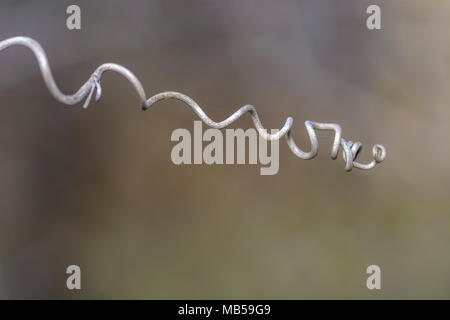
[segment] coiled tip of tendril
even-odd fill
[[[373,147],[372,152],[374,160],[378,163],[383,161],[385,159],[386,155],[386,150],[384,146],[379,144],[375,144]]]
[[[344,148],[343,157],[344,162],[346,162],[346,170],[352,167],[354,167],[365,170],[372,169],[376,164],[381,162],[385,159],[386,155],[386,150],[384,146],[377,144],[374,145],[372,149],[372,156],[373,160],[369,163],[364,164],[357,161],[355,161],[362,148],[362,144],[360,142],[346,141],[342,139],[344,141],[343,148]]]

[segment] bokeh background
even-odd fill
[[[294,116],[294,139],[305,149],[310,148],[303,121],[339,122],[347,139],[363,141],[361,159],[369,160],[373,143],[385,144],[388,152],[387,159],[373,170],[345,172],[342,160],[330,160],[331,133],[319,133],[320,154],[315,160],[303,161],[293,155],[283,140],[280,144],[280,171],[275,176],[260,176],[259,165],[174,165],[170,159],[172,130],[193,127],[194,113],[179,101],[166,101],[143,113],[135,91],[122,77],[109,72],[102,77],[103,99],[84,110],[80,106],[66,106],[54,100],[46,88],[31,51],[19,46],[0,52],[0,298],[118,298],[159,299],[236,298],[311,299],[450,298],[450,81],[450,2],[443,0],[424,1],[414,0],[378,1],[345,0],[271,1],[76,1],[81,8],[82,30],[66,30],[66,8],[75,1],[10,1],[0,4],[0,39],[24,34],[38,40],[46,50],[57,83],[64,92],[74,93],[100,63],[115,62],[130,68],[142,82],[148,96],[166,90],[176,90],[195,98],[212,118],[220,121],[246,103],[255,105],[266,127],[280,128],[287,116]],[[77,263],[82,269],[82,291],[69,291],[66,287],[66,266]],[[366,27],[366,7],[371,4],[381,5],[383,30],[369,31]],[[382,267],[382,290],[366,289],[366,268],[373,263]],[[251,117],[244,117],[232,127],[252,127]]]

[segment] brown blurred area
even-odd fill
[[[319,157],[308,162],[293,156],[283,139],[280,143],[280,170],[276,176],[261,176],[256,165],[174,165],[170,159],[170,133],[177,128],[192,129],[195,113],[178,101],[161,102],[143,113],[133,87],[117,74],[107,73],[102,79],[103,98],[85,110],[80,105],[69,107],[54,100],[46,88],[32,53],[21,46],[0,52],[0,298],[236,298],[311,299],[450,298],[450,107],[449,73],[450,67],[450,2],[442,0],[346,1],[80,1],[82,30],[70,31],[65,28],[66,9],[73,1],[4,1],[0,6],[0,40],[21,34],[38,40],[46,51],[57,83],[65,93],[74,93],[100,63],[113,62],[127,66],[142,82],[148,96],[167,90],[181,91],[195,99],[214,120],[222,120],[244,104],[254,104],[267,128],[280,128],[288,116],[294,116],[294,138],[303,149],[310,148],[303,121],[339,122],[347,139],[363,142],[362,160],[369,160],[372,144],[381,142],[387,149],[387,159],[371,171],[346,172],[341,158],[333,162],[329,157],[332,135],[319,133]],[[77,263],[82,269],[82,291],[75,292],[66,290],[66,266]],[[379,4],[382,12],[382,31],[369,31],[366,27],[367,5]],[[369,291],[366,287],[366,266],[378,264],[382,272],[382,290]],[[232,127],[252,127],[251,117],[244,117]]]

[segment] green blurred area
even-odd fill
[[[116,298],[185,299],[230,298],[313,299],[450,298],[450,194],[450,138],[449,79],[450,43],[446,37],[450,26],[450,4],[446,1],[289,1],[99,1],[77,1],[82,11],[82,31],[68,31],[65,27],[65,10],[71,1],[9,2],[0,5],[0,39],[18,35],[32,36],[45,48],[57,82],[64,92],[75,92],[97,66],[105,62],[118,62],[133,71],[142,82],[148,96],[166,90],[180,91],[194,98],[214,120],[222,120],[241,106],[250,103],[256,107],[266,128],[280,128],[288,116],[294,116],[293,137],[304,150],[309,149],[304,120],[340,123],[345,139],[363,142],[362,160],[370,160],[371,146],[377,142],[387,147],[387,159],[373,170],[345,172],[342,159],[330,160],[332,134],[319,133],[319,157],[307,162],[293,156],[283,139],[280,143],[280,170],[276,176],[260,176],[259,165],[174,165],[170,159],[172,131],[177,128],[192,129],[195,113],[178,101],[161,102],[143,113],[132,87],[114,73],[102,77],[103,98],[86,109],[63,106],[49,95],[31,53],[23,48],[12,48],[0,53],[0,298]],[[74,292],[66,290],[66,266],[77,263],[82,269],[82,291]],[[365,25],[367,5],[379,4],[382,11],[382,31],[368,31]],[[382,290],[374,292],[366,289],[366,267],[373,264],[382,267]],[[231,127],[252,127],[250,117],[244,117]]]

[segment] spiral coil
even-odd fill
[[[104,72],[109,71],[117,72],[127,79],[134,87],[140,98],[143,111],[159,101],[169,99],[177,99],[187,104],[205,124],[213,128],[222,129],[236,121],[248,111],[251,115],[253,122],[261,137],[267,140],[278,140],[284,136],[289,147],[296,156],[302,159],[313,159],[318,153],[318,140],[315,130],[332,130],[335,134],[330,157],[335,160],[338,156],[340,145],[343,150],[342,155],[345,165],[345,170],[350,171],[354,168],[366,170],[373,168],[378,163],[384,160],[386,156],[386,149],[381,145],[375,144],[372,149],[372,161],[366,164],[355,161],[362,148],[362,144],[358,142],[348,141],[342,138],[342,129],[338,124],[304,121],[311,145],[311,151],[307,152],[301,150],[294,141],[291,132],[293,121],[293,117],[288,117],[284,125],[277,133],[269,134],[263,127],[256,110],[252,105],[245,105],[223,121],[219,122],[213,121],[193,99],[181,93],[171,91],[159,93],[147,99],[142,84],[132,72],[120,65],[113,63],[106,63],[99,66],[77,92],[71,95],[63,94],[55,83],[45,52],[39,43],[31,38],[19,36],[0,41],[0,51],[12,46],[19,45],[27,47],[32,51],[36,58],[46,86],[54,98],[64,104],[73,105],[85,100],[83,107],[87,108],[95,92],[95,100],[99,101],[102,91],[100,80]]]

